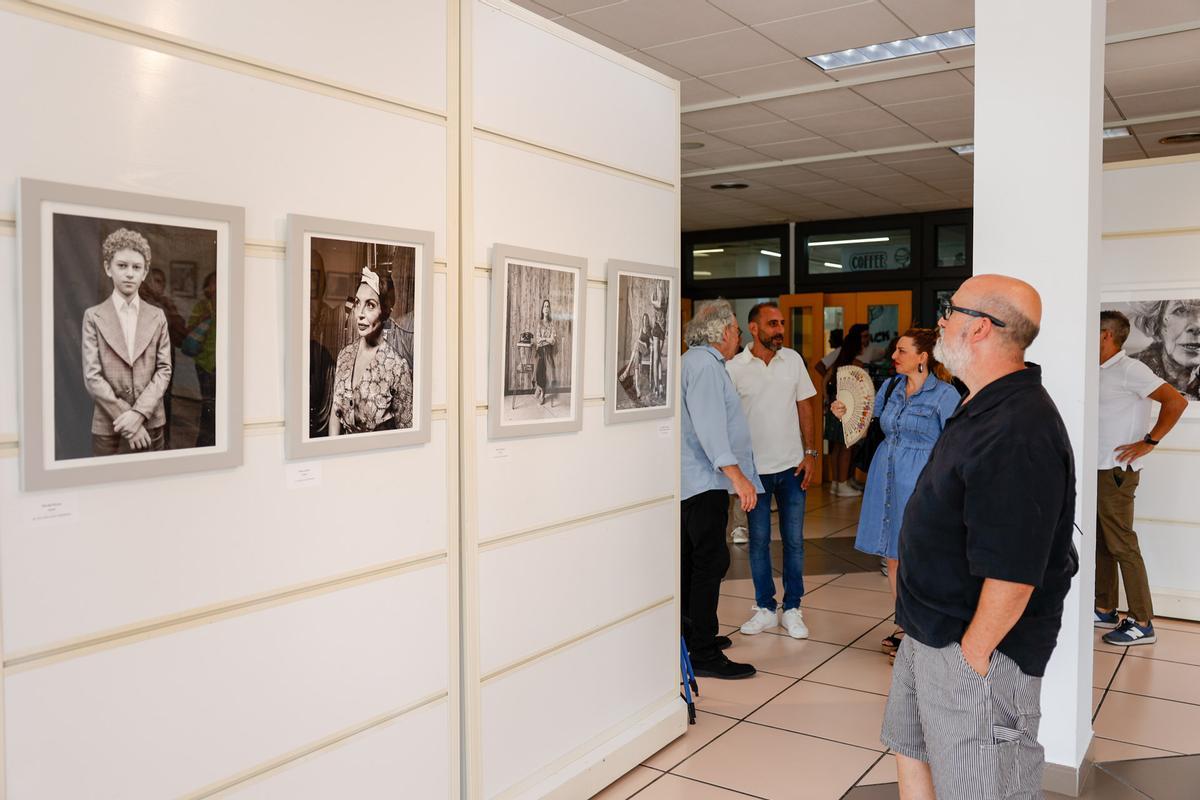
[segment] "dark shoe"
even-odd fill
[[[899,649],[904,634],[903,630],[899,629],[881,641],[881,649],[885,654],[894,655]]]
[[[1121,621],[1119,616],[1115,609],[1106,613],[1094,609],[1094,627],[1102,629],[1115,629],[1119,625]]]
[[[717,636],[714,641],[718,650],[726,650],[732,646],[732,640],[726,636]]]
[[[736,679],[749,678],[757,673],[752,665],[733,662],[720,652],[717,656],[700,661],[693,661],[694,674],[698,677],[724,679]]]
[[[1130,646],[1148,644],[1153,644],[1156,640],[1156,635],[1151,623],[1144,627],[1135,623],[1132,618],[1127,617],[1116,629],[1104,635],[1102,639],[1106,644],[1121,646]]]

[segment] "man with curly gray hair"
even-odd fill
[[[85,385],[94,402],[92,425],[93,455],[104,456],[164,448],[166,419],[163,397],[169,386],[172,373],[172,348],[166,316],[160,308],[140,301],[139,290],[149,271],[151,256],[150,244],[140,232],[121,227],[108,235],[101,247],[102,265],[113,286],[112,294],[102,302],[85,310],[82,322],[82,362]]]
[[[753,666],[730,661],[721,651],[730,644],[729,638],[718,636],[717,608],[720,584],[731,562],[725,542],[729,495],[736,495],[744,511],[753,509],[763,489],[754,465],[749,428],[740,399],[725,368],[725,361],[737,354],[741,333],[730,304],[723,299],[700,304],[684,335],[689,348],[681,360],[682,485],[681,502],[681,605],[684,635],[697,676],[731,679],[749,677],[756,673]]]

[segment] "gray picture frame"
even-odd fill
[[[678,271],[668,267],[621,260],[609,260],[606,265],[607,291],[606,295],[605,362],[604,390],[605,394],[605,423],[608,425],[671,417],[675,414],[675,386],[680,347],[679,300],[680,284]],[[650,407],[623,409],[618,408],[619,381],[618,376],[621,366],[618,362],[620,317],[624,312],[620,300],[620,286],[621,276],[661,279],[669,283],[668,306],[665,316],[667,335],[664,341],[666,370],[664,404]]]
[[[504,244],[494,244],[491,255],[491,282],[488,413],[488,438],[495,439],[574,432],[582,430],[584,397],[583,387],[586,344],[587,274],[588,265],[586,258]],[[572,414],[561,419],[523,420],[505,420],[503,411],[506,399],[515,405],[517,395],[506,393],[508,342],[520,334],[508,330],[508,270],[514,265],[567,272],[572,276],[573,294],[572,310],[569,319],[571,327],[571,384],[567,399]]]
[[[123,481],[137,481],[209,470],[236,468],[243,463],[243,356],[245,213],[241,207],[22,178],[18,188],[21,319],[20,373],[20,458],[23,490],[40,491]],[[217,245],[217,304],[216,327],[219,332],[218,359],[220,379],[216,397],[215,444],[208,446],[59,460],[55,455],[54,413],[46,414],[46,401],[53,402],[55,370],[53,331],[54,315],[54,238],[50,229],[56,208],[67,214],[117,220],[215,230]]]
[[[435,234],[429,231],[295,214],[289,214],[287,220],[287,274],[285,442],[287,460],[304,459],[426,444],[431,440],[433,261]],[[413,369],[413,428],[317,438],[309,437],[309,305],[311,301],[311,241],[312,237],[344,239],[356,242],[394,245],[416,248],[414,276],[414,357],[417,363]]]

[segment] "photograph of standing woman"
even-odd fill
[[[506,343],[502,418],[505,422],[571,418],[574,413],[573,373],[576,288],[576,273],[571,270],[511,262],[507,266],[506,289]]]
[[[618,277],[617,384],[616,407],[618,411],[640,408],[660,408],[666,406],[667,380],[666,368],[667,308],[670,291],[669,280],[621,273]]]

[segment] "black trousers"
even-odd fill
[[[719,653],[715,640],[718,630],[717,611],[720,584],[729,567],[730,558],[725,540],[725,534],[728,518],[728,493],[722,490],[711,490],[683,500],[681,504],[681,606],[685,641],[692,659],[698,661],[714,657]]]

